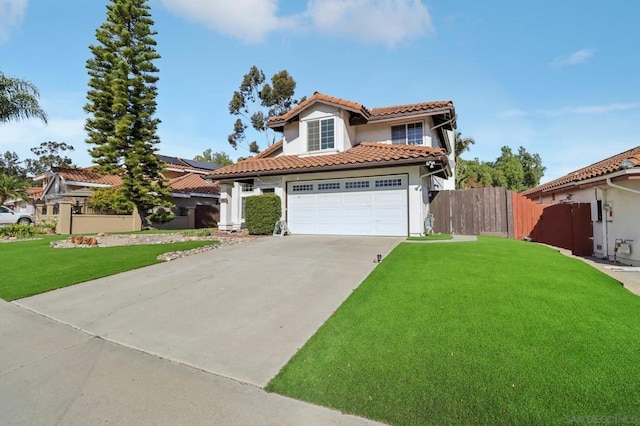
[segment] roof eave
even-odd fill
[[[336,165],[305,168],[297,168],[274,170],[270,170],[258,172],[248,172],[223,175],[209,175],[208,179],[216,179],[222,181],[233,181],[241,179],[256,177],[299,174],[328,172],[333,171],[372,169],[388,167],[393,167],[417,165],[422,165],[429,161],[436,161],[441,163],[443,167],[449,167],[445,156],[438,155],[433,156],[400,160],[394,160],[364,163],[353,163]],[[449,168],[449,174],[451,173]]]

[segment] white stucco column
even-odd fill
[[[232,191],[233,195],[231,202],[231,218],[230,222],[232,230],[238,230],[242,229],[242,219],[241,215],[242,211],[242,185],[238,182],[234,182]]]
[[[409,236],[418,236],[422,235],[423,229],[423,216],[425,213],[422,194],[423,190],[428,190],[428,188],[422,188],[419,169],[418,168],[413,172],[408,175],[408,199],[409,221]]]
[[[230,231],[233,229],[232,222],[232,215],[231,208],[233,199],[232,192],[233,185],[231,184],[222,183],[219,185],[220,189],[220,196],[219,200],[220,204],[220,220],[218,226],[219,230],[226,231]]]

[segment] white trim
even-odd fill
[[[177,193],[173,192],[171,193],[174,198],[190,198],[194,197],[219,199],[221,197],[220,196],[216,194],[194,193]]]
[[[65,184],[68,185],[82,186],[93,187],[103,188],[107,187],[111,187],[114,185],[109,184],[105,184],[93,183],[77,181],[70,181],[64,180]]]
[[[569,188],[601,181],[606,185],[606,179],[609,179],[627,175],[640,175],[640,169],[626,169],[622,170],[608,174],[584,180],[569,182],[565,184],[537,192],[532,193],[534,194],[538,193],[545,194],[557,191],[557,190]]]
[[[206,175],[210,173],[202,170],[188,169],[173,168],[169,167],[165,167],[164,170],[168,171],[183,172],[193,173]]]

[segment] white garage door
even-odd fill
[[[315,181],[303,181],[289,182],[287,189],[287,218],[289,230],[293,234],[406,236],[408,232],[407,193],[407,175],[386,176]]]

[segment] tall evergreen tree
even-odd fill
[[[165,204],[161,197],[169,195],[161,176],[162,166],[156,155],[159,138],[156,133],[159,120],[155,118],[158,70],[153,62],[161,57],[156,51],[155,32],[152,28],[153,22],[147,0],[111,0],[107,7],[106,21],[96,31],[97,44],[89,46],[93,57],[86,62],[90,78],[85,111],[90,114],[85,126],[88,133],[87,143],[95,146],[89,152],[102,172],[121,175],[123,183],[121,189],[124,195],[136,205],[143,221],[143,225],[147,225],[146,214],[153,206]]]

